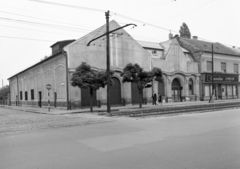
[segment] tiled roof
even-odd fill
[[[240,53],[236,52],[238,51],[235,51],[228,47],[222,44],[217,42],[215,43],[208,42],[199,40],[183,38],[181,37],[180,39],[187,42],[188,43],[200,49],[201,49],[206,52],[212,52],[212,43],[214,47],[214,53],[226,54],[229,55],[240,56]]]
[[[137,40],[137,41],[142,47],[156,49],[164,50],[160,45],[159,43],[149,42],[145,41],[141,41]]]
[[[173,39],[172,39],[165,41],[160,43],[160,44],[164,49],[164,50],[168,51],[169,47],[173,44],[177,42]],[[189,51],[184,48],[180,46],[183,52],[185,53],[189,53]]]
[[[240,48],[229,48],[235,52],[239,53],[240,56]]]

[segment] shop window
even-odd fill
[[[205,85],[205,96],[210,96],[210,92],[209,85]]]
[[[31,100],[34,100],[34,89],[31,89]]]
[[[194,95],[193,86],[193,80],[191,79],[189,79],[189,95]]]
[[[226,63],[222,62],[221,63],[221,72],[226,73]]]
[[[226,96],[226,88],[225,90],[226,86],[224,85],[221,86],[222,96]]]
[[[232,85],[227,85],[227,96],[232,96]]]
[[[25,91],[25,100],[28,100],[28,93],[29,92]]]
[[[238,74],[239,73],[238,68],[238,64],[234,64],[234,73]]]
[[[234,85],[233,88],[233,95],[236,96],[237,94],[237,86]]]
[[[20,90],[20,100],[23,100],[22,90],[21,92]]]
[[[211,61],[207,61],[207,72],[212,72],[212,62]]]

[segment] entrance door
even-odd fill
[[[120,81],[116,78],[114,77],[112,78],[113,82],[113,86],[110,87],[110,101],[111,105],[120,105],[121,103],[121,86]]]
[[[178,79],[174,79],[172,83],[172,94],[173,100],[174,102],[178,102],[182,101],[181,96],[181,92],[182,88]]]
[[[222,89],[221,84],[219,84],[217,90],[218,97],[216,98],[221,99],[222,99]]]
[[[39,91],[38,96],[38,106],[41,107],[42,107],[42,93],[43,92]]]
[[[89,88],[85,89],[81,89],[81,106],[84,107],[89,107],[91,103],[90,102],[91,97]],[[97,105],[96,92],[97,91],[94,91],[93,98],[93,106],[96,106]]]
[[[141,95],[139,93],[138,86],[137,88],[137,83],[131,83],[131,90],[132,100],[132,104],[139,104],[140,102]]]

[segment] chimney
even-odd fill
[[[169,36],[169,40],[173,39],[173,35],[170,30]]]
[[[198,40],[198,36],[194,36],[192,37],[194,40]]]

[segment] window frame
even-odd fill
[[[207,72],[212,72],[212,61],[207,61]],[[210,70],[209,71],[209,69],[210,69]]]
[[[23,100],[23,94],[21,90],[20,93],[20,100]]]
[[[227,73],[226,68],[227,70],[227,67],[226,62],[221,62],[221,72],[223,73]],[[225,66],[225,70],[224,68]]]
[[[28,98],[28,93],[29,92],[25,91],[25,99],[27,102]]]
[[[31,89],[31,100],[34,100],[34,89]]]
[[[234,63],[234,73],[238,74],[239,73],[239,69],[238,64]],[[235,65],[236,67],[236,72],[235,69]]]

